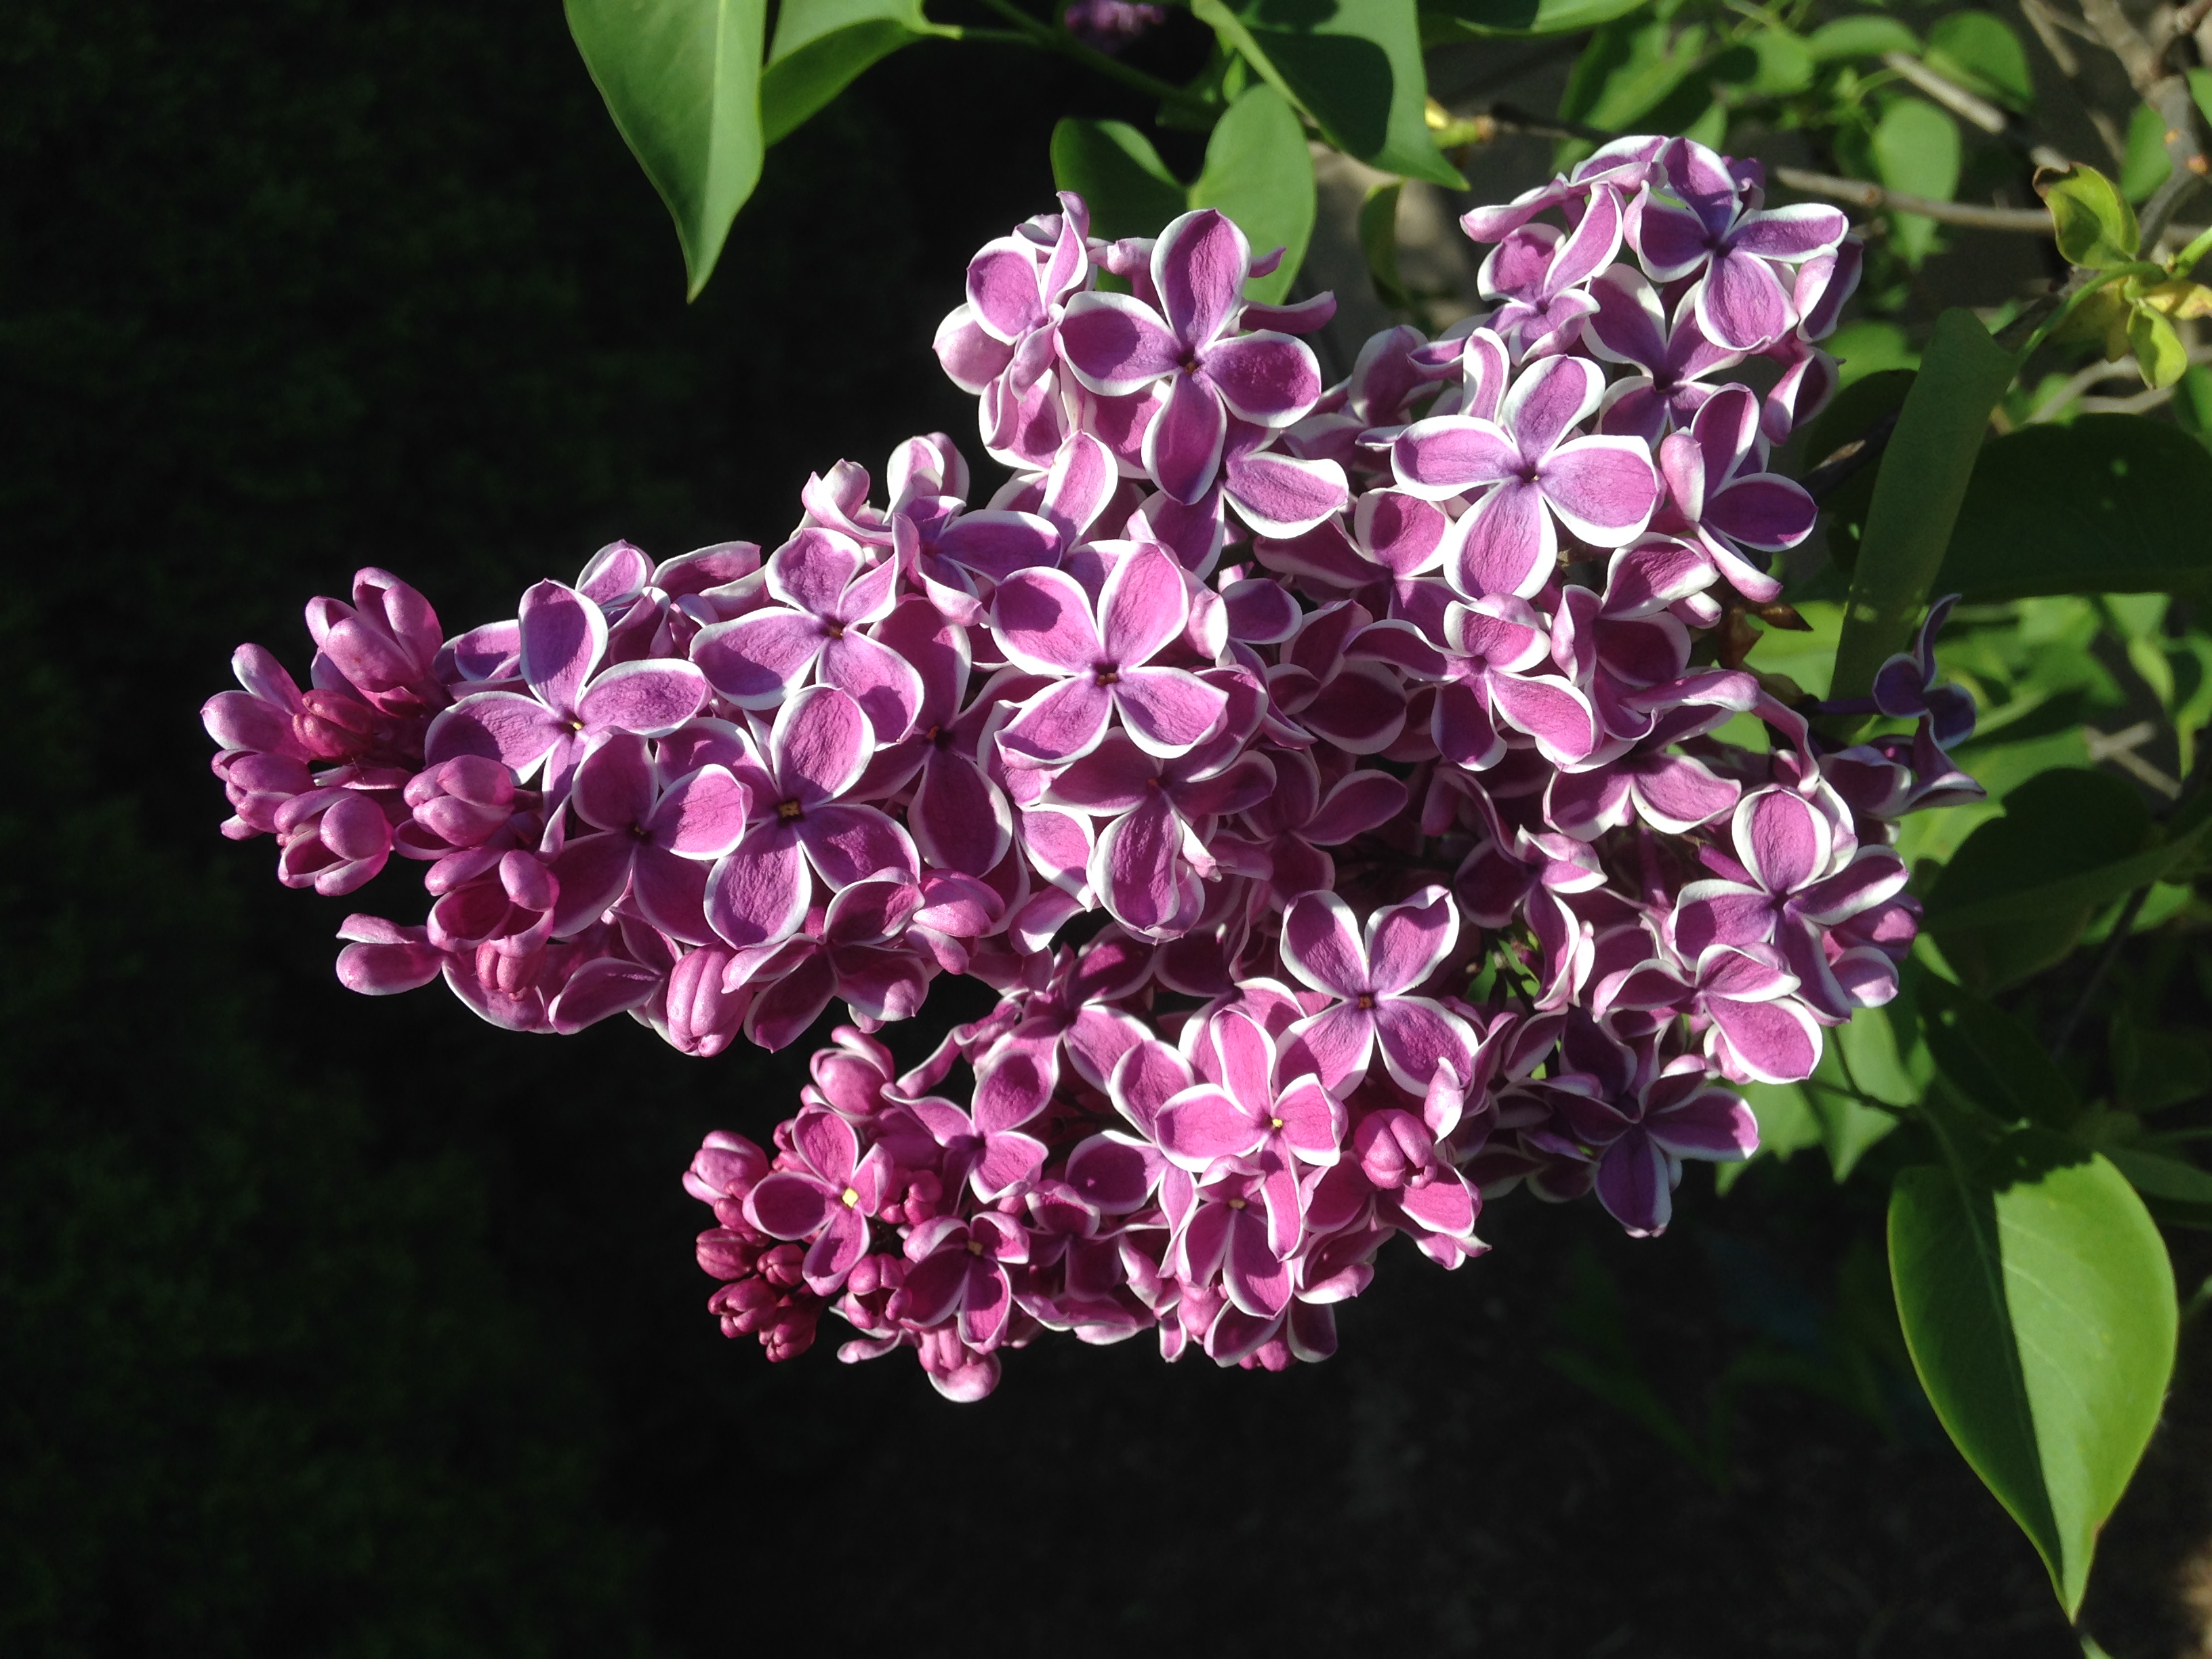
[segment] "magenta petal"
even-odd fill
[[[1762,550],[1775,550],[1796,545],[1811,532],[1818,511],[1810,495],[1795,482],[1776,475],[1760,473],[1738,477],[1709,501],[1704,519],[1709,527],[1737,541]]]
[[[1512,435],[1520,456],[1532,462],[1547,455],[1565,440],[1571,430],[1595,409],[1605,385],[1601,370],[1587,359],[1561,356],[1548,357],[1523,371],[1500,405],[1499,425]]]
[[[967,301],[979,325],[1000,340],[1015,343],[1046,319],[1036,258],[1026,243],[1009,236],[986,246],[970,262],[967,272]]]
[[[1729,349],[1747,352],[1759,349],[1784,335],[1791,325],[1788,300],[1772,268],[1758,258],[1725,250],[1717,255],[1704,283],[1698,286],[1695,304],[1697,319],[1712,341]]]
[[[1409,426],[1392,442],[1391,463],[1400,487],[1416,496],[1439,499],[1514,477],[1522,465],[1520,447],[1495,422],[1456,416],[1425,418]]]
[[[1002,859],[1012,839],[1012,811],[1002,793],[963,755],[933,750],[924,765],[908,811],[908,828],[921,854],[932,866],[980,877],[988,874]]]
[[[1822,1046],[1820,1028],[1804,1009],[1789,998],[1748,1003],[1709,995],[1702,1000],[1717,1030],[1745,1072],[1755,1080],[1778,1084],[1801,1081],[1811,1074],[1820,1058]]]
[[[1097,683],[1097,676],[1085,672],[1061,681],[1035,695],[996,736],[1002,752],[1028,763],[1060,764],[1091,752],[1104,737],[1115,703],[1113,694]]]
[[[1126,668],[1142,665],[1182,631],[1188,614],[1189,597],[1182,571],[1174,560],[1156,547],[1142,544],[1119,562],[1107,578],[1098,603],[1099,629],[1106,662]]]
[[[1350,499],[1349,487],[1341,466],[1333,459],[1307,460],[1270,452],[1233,455],[1224,467],[1224,493],[1245,521],[1262,535],[1287,538],[1302,535],[1344,509]]]
[[[1547,501],[1573,534],[1595,546],[1608,548],[1624,545],[1643,532],[1657,502],[1658,485],[1646,445],[1632,438],[1599,436],[1574,441],[1554,451],[1544,464],[1540,487]]]
[[[1123,397],[1139,391],[1157,379],[1176,369],[1183,354],[1172,332],[1152,308],[1129,295],[1087,291],[1070,300],[1056,333],[1058,349],[1084,386],[1104,397]]]
[[[1156,929],[1172,919],[1179,908],[1178,872],[1184,830],[1180,819],[1164,799],[1157,795],[1139,807],[1115,819],[1099,836],[1090,864],[1091,883],[1104,899],[1109,911],[1126,927],[1142,932]]]
[[[1317,360],[1306,344],[1281,333],[1258,332],[1221,343],[1204,352],[1201,372],[1212,381],[1231,412],[1243,420],[1267,428],[1285,427],[1302,417],[1319,398],[1322,387]]]
[[[1161,1108],[1155,1124],[1155,1142],[1171,1160],[1194,1172],[1203,1172],[1215,1159],[1244,1155],[1258,1148],[1268,1126],[1222,1090],[1212,1085],[1201,1085],[1176,1096]]]
[[[1197,502],[1212,485],[1218,465],[1226,434],[1226,415],[1217,392],[1194,375],[1178,374],[1171,380],[1166,404],[1145,432],[1142,458],[1149,474],[1171,499],[1186,505]]]
[[[1801,204],[1781,209],[1746,214],[1729,232],[1729,243],[1733,251],[1765,258],[1796,261],[1835,248],[1849,232],[1849,221],[1840,209],[1816,204]]]
[[[809,1237],[823,1224],[830,1200],[819,1183],[799,1174],[775,1170],[759,1180],[744,1200],[745,1217],[761,1231],[777,1238],[799,1239]]]
[[[793,792],[794,797],[818,799],[840,795],[859,777],[874,748],[873,731],[865,712],[850,696],[835,688],[815,686],[803,690],[781,707],[772,732],[769,748],[772,769],[778,787]]]
[[[1331,789],[1315,814],[1300,832],[1304,839],[1319,846],[1335,845],[1388,822],[1404,808],[1407,798],[1405,783],[1387,772],[1359,769],[1340,780]]]
[[[1754,878],[1771,893],[1787,893],[1802,886],[1820,872],[1828,862],[1833,836],[1826,819],[1801,796],[1786,789],[1771,788],[1745,798],[1737,809],[1733,825],[1736,847]]]
[[[825,804],[809,808],[795,827],[810,862],[832,887],[842,887],[883,869],[896,869],[917,876],[920,864],[908,834],[881,811],[861,805]]]
[[[1455,589],[1465,595],[1507,594],[1527,598],[1539,592],[1553,574],[1557,555],[1557,534],[1538,486],[1516,479],[1490,492],[1460,521],[1461,545],[1448,566]]]
[[[647,920],[657,929],[695,945],[710,943],[714,936],[705,918],[703,903],[709,866],[653,847],[639,847],[634,855],[631,872],[632,894]]]
[[[1651,1237],[1662,1231],[1671,1218],[1671,1173],[1664,1153],[1641,1129],[1633,1129],[1607,1147],[1598,1163],[1595,1184],[1598,1197],[1610,1214],[1633,1237]]]
[[[1079,673],[1094,669],[1103,659],[1103,647],[1095,624],[1089,597],[1070,575],[1055,569],[1028,569],[1016,573],[1000,584],[992,607],[992,630],[1011,662],[1031,672],[1054,675]]]
[[[735,848],[744,833],[750,810],[750,792],[722,766],[707,766],[672,784],[653,812],[648,826],[655,844],[687,859],[715,860]]]
[[[1276,1256],[1269,1245],[1264,1224],[1248,1212],[1240,1214],[1231,1232],[1230,1248],[1224,1266],[1223,1283],[1233,1303],[1246,1314],[1267,1318],[1281,1312],[1290,1299],[1291,1284],[1289,1266]]]
[[[554,933],[565,937],[597,921],[602,913],[621,898],[630,878],[633,854],[638,844],[625,832],[618,832],[570,839],[550,866],[560,888],[552,921]]]
[[[1308,896],[1291,906],[1284,919],[1281,946],[1285,964],[1296,977],[1315,988],[1341,998],[1356,998],[1370,989],[1364,947],[1350,908],[1332,891]]]
[[[1406,1214],[1431,1232],[1463,1239],[1472,1237],[1477,1213],[1477,1200],[1464,1180],[1448,1170],[1421,1187],[1402,1189],[1397,1195],[1398,1205]]]
[[[715,933],[732,945],[743,949],[788,938],[805,919],[812,885],[793,826],[771,819],[757,826],[744,842],[715,865],[710,878],[707,914]]]
[[[628,831],[644,823],[654,811],[656,791],[645,738],[619,732],[601,744],[576,768],[569,803],[580,817],[599,830]]]
[[[598,605],[558,583],[541,580],[525,594],[519,611],[520,671],[526,683],[550,707],[564,711],[574,709],[582,689],[605,651],[608,628]]]
[[[908,1318],[919,1326],[936,1325],[950,1316],[960,1299],[968,1278],[968,1265],[973,1259],[966,1249],[957,1245],[932,1254],[910,1267],[900,1287]]]
[[[554,746],[566,729],[552,713],[533,698],[507,692],[483,692],[466,697],[436,716],[425,737],[426,764],[435,765],[452,759],[473,756],[498,761],[525,779]]]
[[[1473,1068],[1474,1036],[1466,1023],[1427,999],[1397,997],[1379,1001],[1372,1013],[1377,1045],[1391,1076],[1405,1089],[1423,1093],[1435,1076],[1439,1062],[1444,1064],[1456,1079],[1466,1080]]]
[[[716,690],[744,708],[767,708],[777,706],[805,673],[829,640],[819,619],[796,611],[772,607],[701,630],[692,644],[691,657]]]
[[[1221,720],[1228,702],[1226,693],[1182,669],[1138,668],[1121,671],[1111,694],[1130,737],[1139,747],[1158,756],[1182,754],[1209,734]]]
[[[687,660],[664,659],[623,663],[610,668],[594,679],[574,707],[589,732],[623,731],[655,738],[669,734],[693,717],[706,700],[709,690],[703,673]]]
[[[1368,988],[1378,995],[1391,995],[1417,986],[1439,965],[1457,939],[1457,913],[1449,896],[1438,888],[1429,888],[1426,899],[1393,906],[1378,913],[1369,924],[1367,942]]]
[[[1204,209],[1178,217],[1165,228],[1152,249],[1151,274],[1168,321],[1183,346],[1193,350],[1206,345],[1219,333],[1240,301],[1250,261],[1249,243],[1236,224],[1216,209]]]
[[[994,1199],[1014,1188],[1034,1179],[1042,1168],[1047,1149],[1043,1142],[1024,1133],[1011,1131],[990,1134],[982,1156],[971,1175],[978,1192],[988,1200]]]
[[[896,743],[912,728],[922,702],[923,686],[920,675],[904,659],[884,645],[857,633],[849,632],[829,642],[822,654],[818,672],[822,681],[852,696],[867,715],[877,744]]]
[[[1493,711],[1501,720],[1534,738],[1544,756],[1556,765],[1570,765],[1586,758],[1596,745],[1595,717],[1585,696],[1563,679],[1492,676],[1489,683]]]

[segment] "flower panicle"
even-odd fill
[[[788,1046],[841,1001],[848,1016],[771,1147],[710,1135],[685,1180],[717,1221],[698,1243],[722,1327],[789,1358],[836,1312],[849,1360],[908,1348],[949,1396],[988,1393],[1003,1352],[1048,1328],[1273,1369],[1334,1350],[1334,1315],[1395,1233],[1447,1267],[1478,1253],[1480,1206],[1522,1185],[1553,1200],[1591,1194],[1632,1234],[1662,1231],[1685,1160],[1747,1157],[1757,1127],[1733,1085],[1809,1076],[1829,1030],[1892,998],[1919,921],[1893,840],[1901,814],[1978,793],[1948,753],[1972,731],[1972,700],[1935,679],[1936,612],[1865,702],[1887,726],[1847,746],[1814,732],[1815,705],[1740,666],[1741,618],[1781,597],[1771,561],[1811,533],[1815,504],[1768,457],[1833,393],[1838,364],[1820,347],[1858,276],[1858,247],[1831,208],[1765,209],[1759,170],[1684,139],[1621,139],[1515,203],[1467,214],[1489,309],[1432,340],[1405,325],[1376,335],[1335,386],[1305,341],[1334,307],[1250,302],[1246,283],[1273,268],[1218,211],[1186,213],[1152,240],[1097,239],[1075,195],[980,250],[934,349],[977,405],[981,447],[1012,476],[980,503],[959,447],[943,433],[908,440],[877,479],[848,461],[808,480],[797,528],[773,549],[732,541],[658,562],[624,541],[522,595],[514,617],[448,637],[423,596],[380,569],[309,607],[310,690],[257,646],[204,712],[239,839],[273,836],[285,884],[349,895],[400,858],[422,866],[422,919],[348,918],[339,977],[369,995],[444,981],[479,1016],[514,1030],[566,1033],[625,1013],[687,1054]],[[1000,1002],[903,1074],[875,1033],[921,1011],[940,974],[982,980]],[[1720,735],[1747,714],[1765,746]]]

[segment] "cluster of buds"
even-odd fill
[[[773,551],[732,542],[657,563],[625,542],[523,595],[516,617],[447,639],[422,597],[380,570],[311,608],[312,690],[254,647],[205,711],[240,838],[273,833],[286,884],[347,894],[398,857],[422,861],[432,905],[421,924],[349,917],[340,978],[371,994],[445,981],[483,1017],[517,1030],[568,1032],[624,1012],[687,1054],[792,1043],[840,1000],[849,1014],[770,1151],[718,1132],[686,1177],[719,1222],[699,1243],[722,1323],[782,1358],[806,1349],[826,1307],[855,1329],[848,1359],[909,1346],[945,1393],[973,1399],[996,1382],[999,1352],[1050,1328],[1272,1368],[1331,1351],[1334,1304],[1360,1291],[1394,1232],[1448,1267],[1476,1253],[1480,1205],[1519,1184],[1554,1200],[1590,1193],[1632,1234],[1662,1231],[1685,1159],[1747,1156],[1756,1125],[1728,1083],[1806,1078],[1829,1029],[1892,997],[1918,921],[1892,840],[1899,815],[1977,793],[1946,752],[1972,731],[1972,703],[1934,680],[1933,631],[1885,668],[1865,708],[1889,723],[1847,747],[1823,740],[1794,690],[1742,667],[1743,617],[1780,597],[1771,560],[1813,530],[1815,504],[1765,458],[1833,389],[1836,362],[1819,348],[1858,271],[1843,216],[1822,206],[1763,210],[1759,171],[1683,140],[1625,139],[1510,206],[1468,215],[1492,309],[1431,341],[1408,326],[1376,335],[1333,388],[1305,341],[1334,305],[1249,303],[1245,285],[1273,268],[1218,212],[1188,213],[1152,240],[1095,240],[1076,197],[979,252],[936,349],[951,378],[978,396],[983,447],[1013,475],[981,506],[949,437],[911,439],[892,455],[882,493],[850,462],[808,480],[799,526]],[[939,973],[978,977],[1000,1001],[903,1075],[871,1033],[918,1012]]]

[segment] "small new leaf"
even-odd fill
[[[2162,389],[2176,383],[2189,367],[2188,352],[2170,320],[2149,305],[2138,302],[2131,310],[2128,327],[2128,340],[2147,387]]]
[[[2062,172],[2045,168],[2036,175],[2035,185],[2052,214],[2057,246],[2071,265],[2094,270],[2107,270],[2133,262],[2139,257],[2140,233],[2135,212],[2112,180],[2086,165],[2078,164]]]

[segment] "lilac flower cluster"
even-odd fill
[[[1431,341],[1406,326],[1375,337],[1334,387],[1304,341],[1334,305],[1248,303],[1244,285],[1272,267],[1218,212],[1186,214],[1152,240],[1096,240],[1078,198],[981,250],[936,348],[1012,478],[980,506],[951,439],[915,438],[892,455],[882,493],[850,462],[808,481],[799,526],[772,552],[732,542],[658,563],[618,542],[568,584],[538,582],[510,618],[447,638],[422,597],[380,570],[310,607],[312,690],[252,646],[205,713],[239,837],[275,835],[285,884],[348,894],[397,857],[424,865],[425,920],[348,919],[340,978],[369,994],[445,981],[483,1017],[517,1030],[569,1032],[624,1012],[687,1054],[790,1044],[839,999],[850,1013],[770,1150],[718,1132],[686,1176],[719,1223],[698,1243],[723,1326],[783,1358],[806,1349],[826,1307],[854,1328],[848,1360],[908,1347],[948,1395],[988,1393],[1003,1351],[1052,1328],[1101,1343],[1155,1329],[1164,1352],[1273,1368],[1332,1351],[1334,1303],[1361,1291],[1394,1233],[1449,1267],[1477,1252],[1480,1203],[1521,1184],[1553,1200],[1591,1193],[1632,1234],[1662,1231],[1684,1161],[1747,1156],[1756,1126],[1728,1082],[1804,1079],[1830,1027],[1892,997],[1917,922],[1891,827],[1901,813],[1976,793],[1945,753],[1972,730],[1972,704],[1934,682],[1933,631],[1885,668],[1865,710],[1911,724],[1848,747],[1822,742],[1792,696],[1721,656],[1734,615],[1778,596],[1769,559],[1811,532],[1814,503],[1765,460],[1834,386],[1822,338],[1857,276],[1857,249],[1830,208],[1762,209],[1759,170],[1682,140],[1623,140],[1516,204],[1467,216],[1492,309]],[[903,1074],[872,1032],[917,1012],[940,972],[977,977],[1000,1000]],[[1753,714],[1764,746],[1715,735]]]

